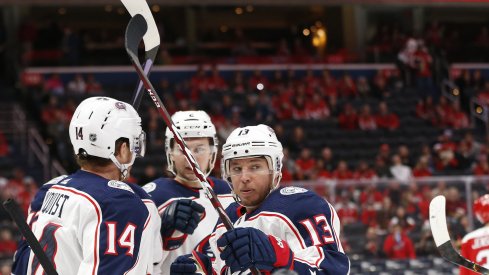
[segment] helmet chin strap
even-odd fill
[[[120,172],[120,181],[123,181],[127,179],[129,174],[129,167],[134,163],[135,159],[135,155],[133,152],[132,154],[130,163],[125,164],[121,164],[113,154],[112,153],[109,157],[115,165],[116,165]]]

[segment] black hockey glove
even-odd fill
[[[197,203],[189,199],[180,199],[171,203],[164,211],[161,216],[162,220],[161,232],[162,236],[166,237],[171,235],[175,229],[183,233],[188,234],[192,234],[196,228],[201,219],[201,214],[205,213],[204,212],[204,207]]]
[[[230,267],[232,273],[239,271],[244,271],[253,266],[263,272],[268,273],[280,268],[289,269],[293,263],[293,253],[286,242],[270,235],[267,235],[258,229],[246,227],[244,228],[238,228],[225,232],[217,241],[217,246],[224,249],[220,255],[221,259],[223,259],[228,267]]]
[[[207,256],[201,253],[192,250],[192,254],[188,254],[180,256],[171,264],[170,269],[170,275],[187,275],[200,274],[209,275],[216,274],[213,272],[211,259]]]

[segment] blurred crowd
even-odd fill
[[[284,174],[284,180],[304,180],[321,178],[352,179],[382,177],[395,177],[404,180],[408,177],[438,175],[454,170],[466,174],[485,175],[489,173],[487,165],[487,140],[476,140],[471,132],[468,111],[461,108],[460,100],[452,101],[443,96],[435,98],[419,89],[418,103],[410,109],[408,116],[419,117],[418,124],[434,125],[442,132],[434,142],[419,144],[414,149],[402,144],[398,145],[382,144],[378,149],[378,153],[369,159],[363,159],[348,163],[348,159],[336,156],[334,146],[318,147],[308,138],[310,127],[301,126],[301,121],[331,122],[331,126],[341,131],[353,131],[370,132],[387,131],[400,136],[401,121],[399,115],[390,110],[388,103],[391,97],[403,97],[398,72],[381,70],[371,78],[363,76],[352,77],[347,71],[341,76],[334,76],[328,69],[320,72],[309,70],[299,78],[294,70],[274,72],[273,77],[268,77],[258,70],[247,76],[242,72],[235,72],[231,79],[224,79],[215,66],[209,72],[200,67],[193,77],[178,83],[171,83],[163,78],[157,90],[164,91],[164,102],[169,112],[173,113],[178,110],[203,109],[209,112],[218,130],[220,139],[224,140],[231,131],[241,125],[247,125],[259,122],[272,125],[286,147],[288,154]],[[65,84],[56,73],[47,77],[36,93],[39,108],[36,115],[42,120],[44,133],[63,161],[72,158],[66,131],[77,102],[87,96],[110,92],[111,88],[103,88],[92,75],[77,74]],[[164,124],[155,109],[149,105],[141,109],[147,133],[149,148],[162,148]],[[485,94],[481,89],[477,96],[481,97]],[[403,164],[406,169],[395,168]],[[287,124],[288,120],[298,123]],[[454,136],[452,131],[457,131],[458,135]]]
[[[28,211],[29,205],[37,192],[38,188],[38,184],[31,176],[27,175],[23,169],[16,166],[8,177],[0,176],[0,201],[2,202],[9,198],[14,198],[19,205],[24,215],[26,216]],[[10,219],[9,215],[3,207],[0,207],[0,274],[11,274],[10,269],[14,253],[17,248],[17,244],[20,239],[20,233],[17,228]]]
[[[163,40],[157,64],[186,64],[200,62],[239,63],[284,63],[367,62],[395,62],[399,58],[398,54],[412,49],[413,41],[419,41],[422,46],[416,55],[420,66],[425,62],[434,62],[437,67],[437,61],[445,59],[450,62],[477,62],[488,61],[489,37],[488,25],[469,26],[458,24],[446,24],[430,20],[422,30],[416,31],[406,29],[395,23],[380,23],[373,31],[369,30],[365,43],[367,47],[366,55],[362,57],[348,51],[337,41],[331,41],[325,57],[311,44],[310,37],[306,37],[299,31],[277,31],[270,33],[270,37],[261,37],[251,31],[238,28],[215,33],[211,35],[198,34],[196,45],[192,46],[183,36],[166,31],[160,23],[157,24]],[[23,66],[40,65],[127,64],[123,48],[123,32],[109,27],[103,28],[93,28],[89,25],[75,27],[54,20],[38,22],[28,18],[19,26],[18,39],[21,44],[20,59]],[[430,61],[430,54],[434,59]]]
[[[308,181],[316,192],[334,202],[344,227],[343,241],[346,251],[366,257],[401,259],[435,255],[436,251],[426,222],[429,202],[434,195],[444,194],[448,200],[450,218],[455,238],[459,240],[469,229],[462,184],[451,184],[441,181],[436,184],[421,184],[424,177],[450,174],[489,175],[489,140],[481,139],[471,128],[468,111],[462,97],[453,100],[439,93],[433,93],[416,81],[408,88],[400,70],[380,70],[372,75],[359,75],[346,71],[340,74],[328,70],[318,71],[311,70],[301,71],[288,70],[266,73],[259,70],[251,72],[230,72],[226,78],[215,66],[208,67],[200,66],[191,77],[174,84],[163,78],[156,85],[170,114],[178,110],[203,109],[209,113],[217,128],[221,142],[238,126],[260,123],[271,125],[284,145],[283,185],[288,185],[295,181]],[[38,85],[27,87],[32,100],[29,111],[37,119],[44,136],[63,164],[70,170],[74,169],[67,129],[77,103],[87,96],[121,94],[120,88],[101,85],[94,74],[76,74],[66,82],[57,74],[49,74]],[[416,118],[414,128],[424,125],[439,129],[434,141],[416,145],[381,143],[370,158],[353,159],[344,157],[335,146],[319,146],[310,139],[312,129],[328,125],[326,130],[348,133],[379,133],[383,135],[404,135],[403,116]],[[164,124],[154,107],[144,102],[140,110],[147,136],[148,152],[156,152],[157,156],[143,163],[142,169],[136,170],[130,182],[142,184],[163,174]],[[25,212],[37,186],[21,169],[16,169],[11,178],[0,180],[2,198],[13,196],[19,199]],[[477,71],[462,72],[455,81],[462,91],[473,89],[471,96],[483,99],[487,82]],[[5,259],[15,250],[12,240],[18,238],[11,224],[5,222],[6,214],[2,213],[3,225],[0,230],[0,241],[5,242]],[[343,182],[354,180],[361,185],[338,184],[334,198],[326,183],[330,181]],[[5,151],[8,155],[8,142],[0,136],[0,154]],[[402,101],[409,91],[416,101],[410,105]],[[485,186],[473,193],[475,197],[487,191]],[[408,112],[396,105],[389,105],[393,102],[399,102]],[[214,172],[219,176],[219,165]]]
[[[468,25],[466,26],[454,24],[445,24],[438,21],[429,21],[419,34],[414,32],[405,30],[397,24],[379,24],[373,33],[370,38],[368,51],[370,55],[369,58],[378,62],[386,62],[394,60],[398,53],[406,49],[407,41],[414,39],[422,42],[423,46],[433,54],[444,56],[451,62],[483,62],[489,60],[487,52],[489,48],[489,33],[487,25],[472,26]]]

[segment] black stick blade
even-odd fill
[[[16,202],[12,199],[9,199],[5,201],[4,200],[3,205],[13,220],[17,225],[22,234],[31,248],[33,252],[38,259],[46,274],[51,275],[58,275],[57,271],[56,271],[52,262],[47,256],[44,251],[39,242],[27,224],[25,218]]]
[[[143,39],[144,35],[147,30],[147,25],[146,21],[142,15],[138,14],[133,16],[129,22],[126,28],[125,41],[125,45],[126,51],[131,52],[133,56],[138,56],[138,51],[139,45]]]

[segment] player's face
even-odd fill
[[[212,148],[209,141],[209,138],[186,138],[185,141],[189,149],[196,160],[200,168],[204,172],[209,170],[210,161],[212,157]],[[197,179],[195,175],[187,161],[185,157],[178,147],[178,144],[174,144],[171,154],[174,164],[177,176],[185,180],[190,181],[194,181]]]
[[[272,184],[272,171],[268,168],[268,163],[264,157],[252,157],[254,158],[231,159],[229,163],[231,180],[234,192],[239,196],[244,206],[249,207],[256,207],[260,205],[270,192]]]

